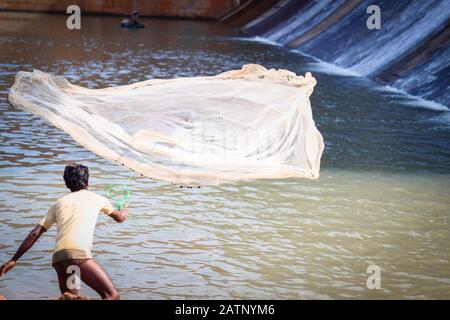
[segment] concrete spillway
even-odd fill
[[[350,70],[363,76],[369,77],[416,95],[448,105],[450,94],[448,89],[450,85],[449,75],[450,49],[450,2],[443,0],[413,1],[367,0],[283,0],[275,2],[263,12],[259,11],[253,19],[242,24],[242,29],[249,34],[257,35]],[[371,14],[366,11],[369,5],[378,5],[381,12],[381,29],[369,29],[365,23]],[[240,16],[252,17],[252,7],[248,6],[246,14],[241,11]]]

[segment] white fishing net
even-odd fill
[[[324,146],[322,137],[313,120],[309,99],[316,82],[309,72],[303,77],[286,70],[270,70],[258,65],[246,65],[240,70],[234,70],[210,77],[179,78],[166,80],[150,80],[129,85],[100,89],[89,89],[69,83],[65,78],[35,70],[31,72],[19,72],[9,95],[9,101],[15,106],[40,116],[67,133],[82,146],[104,158],[121,164],[145,176],[178,184],[191,186],[216,184],[228,181],[268,178],[280,178],[293,177],[317,179],[319,175],[320,161]]]

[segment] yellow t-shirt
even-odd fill
[[[38,223],[47,230],[56,222],[57,228],[56,244],[54,252],[66,249],[72,249],[83,250],[88,258],[92,257],[91,249],[92,251],[93,235],[99,211],[109,215],[115,210],[108,199],[93,192],[85,190],[81,190],[69,194],[61,198],[49,209],[47,215]]]

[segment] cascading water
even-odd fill
[[[299,11],[288,20],[280,23],[277,28],[268,31],[262,36],[269,39],[269,40],[278,42],[287,45],[290,41],[307,32],[316,25],[324,20],[346,1],[344,0],[326,0],[322,1],[319,1]]]
[[[310,54],[343,67],[347,67],[363,75],[369,76],[382,69],[404,54],[411,50],[427,38],[427,36],[439,30],[440,25],[450,18],[450,12],[447,3],[435,1],[393,2],[388,0],[378,1],[382,14],[382,28],[378,30],[371,30],[366,27],[366,8],[374,1],[368,0],[363,2],[336,24],[308,42],[303,44],[298,48]]]
[[[370,0],[360,1],[347,0],[331,1],[326,0],[307,3],[296,12],[292,12],[288,19],[278,22],[274,28],[263,32],[259,35],[336,65],[349,69],[355,73],[380,80],[392,86],[416,95],[448,105],[449,69],[449,40],[450,2],[441,0],[419,1],[396,1],[382,0],[374,2]],[[379,5],[381,13],[381,30],[367,28],[366,21],[369,16],[366,12],[368,5]],[[445,34],[438,45],[429,44],[435,36],[444,30]],[[419,53],[419,48],[426,53],[425,58],[417,59],[417,63],[410,64]],[[422,49],[436,46],[436,50]]]
[[[449,79],[450,71],[450,47],[446,47],[435,53],[427,62],[416,67],[406,74],[393,82],[393,86],[416,95],[418,95],[427,99],[436,100],[448,105],[448,101],[450,101]]]

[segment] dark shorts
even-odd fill
[[[65,250],[61,250],[54,253],[52,259],[52,265],[53,265],[58,262],[65,260],[78,260],[91,259],[92,257],[91,255],[87,254],[84,250],[74,249],[63,249]]]

